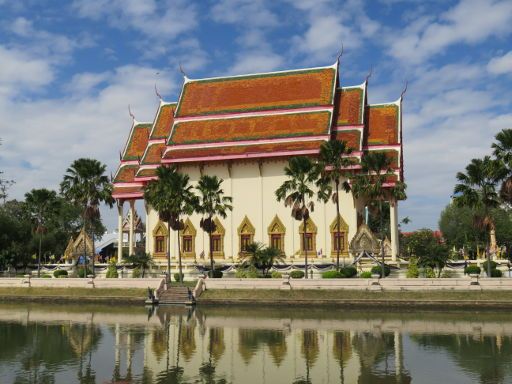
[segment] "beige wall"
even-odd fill
[[[233,197],[233,211],[229,213],[227,218],[221,220],[226,232],[224,239],[224,249],[226,261],[231,261],[233,256],[236,258],[239,252],[239,240],[237,230],[246,215],[255,228],[255,236],[253,240],[269,244],[268,227],[277,213],[286,228],[285,241],[285,252],[287,257],[295,255],[295,260],[300,258],[296,254],[300,249],[301,238],[298,233],[300,222],[295,221],[291,216],[291,207],[285,207],[283,202],[276,202],[275,191],[286,179],[284,175],[284,168],[288,162],[282,160],[263,161],[260,165],[256,162],[245,162],[233,163],[229,169],[227,164],[221,163],[210,165],[204,165],[203,174],[216,175],[224,180],[222,187],[226,195]],[[318,201],[314,196],[315,209],[311,216],[318,229],[316,244],[317,251],[321,250],[326,262],[331,260],[331,236],[329,228],[336,215],[335,205],[330,201],[325,204]],[[340,195],[340,207],[342,216],[349,226],[348,241],[355,235],[357,222],[356,208],[351,194],[343,192]],[[199,226],[200,216],[192,215],[191,220],[197,231],[195,246],[197,260],[200,261],[199,256],[203,249],[207,259],[209,246],[207,237]],[[200,166],[180,166],[180,171],[189,175],[192,183],[195,186],[200,177]],[[158,221],[158,214],[152,209],[147,219],[150,231],[149,247],[153,254],[154,244],[152,232]],[[171,256],[176,258],[178,253],[176,233],[171,233],[172,249]],[[317,257],[311,253],[310,257]]]

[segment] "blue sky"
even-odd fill
[[[410,82],[404,103],[404,157],[409,199],[400,205],[400,216],[413,219],[407,228],[436,227],[440,211],[447,204],[455,182],[455,173],[464,168],[471,158],[486,155],[495,134],[503,128],[512,128],[512,0],[415,1],[387,0],[349,1],[313,0],[268,1],[264,0],[176,1],[129,0],[17,1],[0,0],[0,136],[4,142],[0,150],[0,169],[17,182],[11,190],[11,197],[19,198],[33,187],[57,188],[65,169],[74,159],[85,156],[97,158],[108,165],[109,172],[114,172],[130,126],[129,103],[138,121],[152,121],[158,104],[154,89],[155,83],[166,101],[176,100],[182,81],[178,68],[180,62],[189,77],[195,78],[333,64],[343,41],[345,50],[341,66],[342,85],[360,84],[372,67],[368,98],[372,104],[398,99],[406,79]],[[105,216],[109,228],[115,225],[114,213]]]

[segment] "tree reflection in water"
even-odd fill
[[[306,363],[306,377],[300,377],[294,380],[293,384],[302,384],[311,383],[310,376],[310,370],[314,365],[318,357],[319,351],[318,336],[318,332],[314,330],[303,330],[302,335],[301,352],[304,359]]]
[[[285,336],[283,331],[272,330],[248,329],[240,328],[239,333],[238,350],[245,364],[248,365],[255,354],[265,345],[268,347],[273,360],[276,365],[279,366],[285,357],[287,349]]]
[[[215,327],[209,329],[209,342],[208,347],[209,357],[208,362],[203,362],[199,369],[199,374],[201,379],[201,383],[208,384],[226,384],[227,382],[225,378],[216,379],[216,365],[215,365],[222,356],[225,350],[224,339],[224,329]]]
[[[349,332],[338,331],[334,333],[333,353],[334,359],[339,362],[340,368],[340,382],[344,384],[344,369],[346,362],[352,357],[352,352],[350,336]]]
[[[503,336],[443,335],[412,335],[410,338],[423,348],[429,350],[443,350],[450,354],[454,361],[467,372],[471,372],[476,377],[478,377],[480,382],[485,384],[504,383],[512,374],[512,365],[511,361],[512,349],[512,339],[508,336]]]

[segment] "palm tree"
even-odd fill
[[[491,159],[488,155],[481,159],[472,159],[470,163],[466,167],[466,173],[458,172],[456,177],[459,183],[454,187],[454,203],[459,206],[467,206],[482,214],[475,214],[475,226],[489,232],[489,236],[492,250],[495,250],[495,223],[491,213],[492,209],[500,206],[500,200],[496,188],[499,181],[503,179],[506,171],[499,160]],[[489,239],[486,243],[487,271],[488,276],[491,277],[491,271],[489,245]]]
[[[380,222],[379,228],[381,244],[381,257],[382,277],[385,277],[384,244],[385,235],[383,221],[383,202],[387,200],[390,201],[402,200],[406,198],[405,190],[407,186],[402,182],[397,182],[391,187],[386,186],[387,179],[394,174],[391,165],[392,159],[387,156],[384,152],[366,152],[363,157],[361,163],[363,172],[355,177],[352,187],[353,194],[355,198],[363,198],[366,204],[377,206],[377,211]]]
[[[213,216],[217,215],[223,218],[227,218],[227,212],[232,210],[232,198],[228,196],[224,196],[224,192],[221,188],[221,185],[224,179],[220,179],[216,176],[202,175],[196,188],[199,193],[199,199],[196,211],[203,216],[200,223],[201,228],[209,234],[209,246],[211,273],[212,278],[214,274],[213,247],[212,234],[215,229],[215,224],[213,220]]]
[[[35,232],[39,234],[38,265],[37,276],[40,277],[42,246],[42,235],[45,230],[45,225],[52,216],[56,214],[59,207],[59,200],[57,199],[57,195],[55,191],[51,191],[47,189],[32,189],[31,191],[25,194],[26,205],[29,213],[36,226]]]
[[[92,222],[101,220],[100,210],[99,208],[102,203],[106,204],[111,208],[114,202],[112,195],[112,185],[109,179],[105,174],[106,166],[97,160],[88,158],[81,158],[74,161],[66,171],[63,180],[60,185],[61,193],[64,197],[82,209],[82,222],[85,235],[89,226],[90,229],[92,241],[92,274],[95,275],[94,268],[95,250],[94,241],[95,235]],[[87,271],[87,255],[84,254],[85,271]],[[88,275],[85,272],[84,276]],[[84,238],[84,245],[86,244]]]
[[[179,172],[175,166],[167,167],[161,166],[156,170],[158,179],[150,181],[145,188],[144,198],[155,209],[158,211],[161,220],[167,223],[169,234],[171,228],[177,232],[178,238],[178,252],[179,270],[180,282],[182,283],[182,263],[180,239],[180,230],[184,230],[184,224],[181,218],[182,215],[189,215],[193,213],[197,204],[197,198],[192,191],[193,187],[189,183],[189,176]],[[168,265],[168,277],[170,281],[170,242],[169,240]]]
[[[284,201],[286,207],[292,206],[292,217],[299,221],[303,221],[304,229],[302,239],[305,258],[305,277],[308,278],[308,259],[306,239],[307,233],[307,222],[309,218],[310,211],[314,212],[314,203],[311,201],[308,202],[314,195],[312,188],[319,176],[318,168],[309,157],[302,156],[290,158],[288,164],[285,168],[285,173],[288,178],[275,192],[278,201]]]
[[[253,242],[255,243],[248,244],[245,251],[241,255],[242,260],[242,264],[248,264],[257,268],[262,269],[263,276],[267,276],[271,268],[276,264],[283,262],[284,260],[282,252],[278,249],[273,247],[268,247],[263,244],[258,242]]]
[[[346,192],[350,191],[350,184],[348,180],[347,168],[353,164],[353,160],[347,157],[352,151],[347,145],[345,141],[331,140],[321,144],[319,162],[321,174],[316,183],[319,189],[318,194],[319,199],[326,203],[331,197],[336,206],[337,228],[337,235],[336,264],[336,268],[339,269],[339,263],[341,243],[340,242],[341,218],[339,202],[339,193],[340,187]],[[332,187],[333,182],[335,185],[334,193]]]
[[[145,272],[146,269],[150,269],[154,264],[153,260],[150,254],[141,252],[139,253],[135,253],[135,254],[124,257],[125,262],[133,264],[136,268],[140,268],[142,271],[142,278],[144,278]]]
[[[501,161],[505,169],[503,173],[503,178],[501,181],[500,195],[503,200],[510,204],[512,203],[512,129],[504,129],[495,136],[497,142],[492,144],[496,158]]]

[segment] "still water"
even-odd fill
[[[136,307],[29,305],[14,305],[0,304],[0,383],[268,383],[512,383],[512,316],[506,313],[447,312],[443,313],[416,312],[404,313],[297,308],[275,309],[238,307],[186,309],[182,307],[160,308],[153,312]]]

